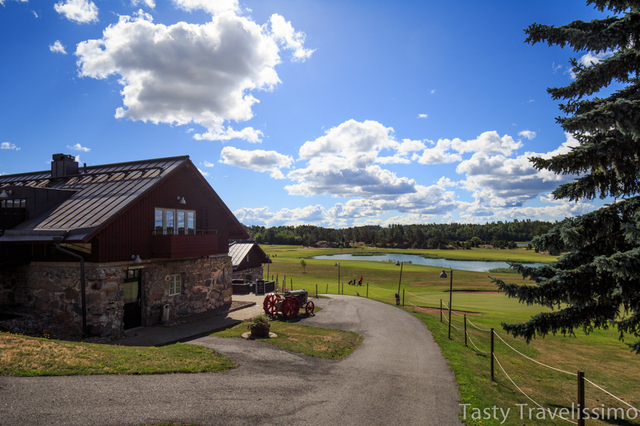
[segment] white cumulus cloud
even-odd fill
[[[271,172],[270,176],[276,179],[283,179],[284,177],[280,169],[285,168],[289,168],[293,162],[293,158],[273,151],[257,150],[249,151],[240,149],[233,147],[225,147],[221,152],[221,162],[225,164],[261,172]]]
[[[67,148],[78,151],[87,152],[88,152],[92,149],[85,147],[84,147],[80,144],[78,143],[72,146],[67,145]]]
[[[98,8],[91,0],[66,0],[55,4],[54,7],[55,11],[72,21],[79,23],[83,23],[98,22]]]
[[[452,148],[460,153],[471,152],[481,152],[488,155],[497,154],[501,154],[507,156],[511,155],[512,151],[516,150],[524,145],[520,142],[516,142],[511,136],[507,135],[500,137],[496,131],[488,131],[483,133],[475,139],[464,142],[459,139],[454,139],[452,142]]]
[[[597,53],[593,52],[589,52],[581,57],[578,61],[587,67],[598,64],[604,60],[612,56],[615,52],[608,51],[602,52]]]
[[[370,121],[358,122],[354,120],[349,120],[327,131],[324,135],[313,141],[305,142],[299,150],[300,157],[304,159],[315,157],[339,156],[352,159],[368,157],[372,163],[382,150],[395,148],[400,144],[392,137],[393,129],[385,127],[376,121]]]
[[[274,215],[274,214],[270,212],[268,207],[261,208],[242,208],[233,212],[238,220],[242,223],[246,225],[253,225],[270,226],[270,222]]]
[[[155,8],[155,0],[132,0],[131,2],[132,6],[136,7],[141,4],[146,6],[152,9]]]
[[[238,0],[172,0],[178,7],[186,11],[203,10],[213,15],[225,12],[232,11],[234,12],[239,10],[238,4]]]
[[[575,146],[577,142],[572,136],[566,133],[566,141],[556,150],[546,153],[527,152],[514,158],[507,158],[502,155],[490,156],[483,152],[477,152],[469,159],[461,162],[456,169],[456,173],[466,174],[466,179],[460,183],[462,187],[473,192],[475,202],[468,206],[468,212],[478,215],[480,211],[483,216],[487,215],[486,211],[499,208],[521,207],[525,202],[535,199],[541,194],[554,190],[558,185],[571,181],[575,177],[568,175],[559,175],[547,170],[536,170],[528,158],[538,156],[549,158],[558,154],[568,152],[571,146]]]
[[[525,138],[529,140],[533,140],[536,136],[536,132],[527,130],[523,130],[518,133],[518,135]]]
[[[316,158],[309,161],[308,167],[294,170],[288,173],[286,177],[299,183],[284,187],[293,195],[302,195],[307,196],[323,194],[344,197],[394,197],[399,194],[413,192],[415,191],[415,180],[404,177],[399,177],[394,173],[377,165],[365,166],[343,158],[336,157]]]
[[[247,18],[228,11],[214,15],[210,22],[201,25],[182,22],[171,25],[154,24],[150,15],[140,11],[133,16],[121,16],[118,22],[106,28],[101,39],[80,42],[75,53],[78,57],[79,72],[80,76],[103,79],[116,74],[122,87],[123,107],[116,109],[116,117],[137,120],[181,125],[195,123],[207,128],[206,132],[194,135],[195,139],[226,140],[237,138],[259,143],[262,132],[249,127],[238,131],[228,125],[229,121],[242,122],[253,118],[252,106],[260,101],[253,96],[254,91],[272,90],[280,81],[275,68],[281,61],[278,41],[264,28]],[[183,0],[175,2],[186,9],[204,8],[210,12],[226,2],[192,1]],[[237,2],[229,2],[230,7]]]
[[[0,149],[5,150],[20,150],[20,148],[16,146],[16,145],[9,142],[2,142],[0,145]]]
[[[413,160],[421,164],[437,164],[457,162],[462,160],[462,157],[458,154],[447,152],[451,150],[452,141],[445,139],[440,139],[433,148],[425,148],[421,154],[414,153]]]
[[[29,1],[27,0],[13,0],[15,1],[27,3]],[[4,7],[4,1],[6,0],[0,0],[0,5],[3,5]]]
[[[67,53],[63,44],[58,40],[56,40],[53,44],[49,46],[50,51],[56,53],[58,53],[67,54]]]
[[[307,49],[304,48],[304,43],[306,36],[303,32],[296,32],[290,22],[285,20],[281,15],[273,14],[270,19],[271,25],[271,31],[273,38],[279,42],[285,48],[293,51],[293,56],[292,60],[298,60],[303,61],[310,57],[315,50]]]

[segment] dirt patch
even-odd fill
[[[440,309],[439,308],[417,307],[411,307],[411,309],[421,312],[426,313],[439,313]],[[483,314],[472,312],[467,312],[463,311],[451,310],[452,314],[466,315],[479,316]],[[443,309],[442,312],[446,314],[448,311],[447,309]]]

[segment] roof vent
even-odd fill
[[[75,159],[72,155],[60,154],[54,154],[52,158],[53,158],[51,165],[51,178],[63,178],[72,175],[78,175],[78,164]]]

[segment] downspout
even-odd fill
[[[65,238],[61,236],[53,236],[52,239],[57,249],[58,250],[69,255],[80,259],[81,288],[82,322],[82,334],[84,338],[88,335],[87,331],[86,310],[86,290],[85,275],[84,258],[80,255],[71,251],[65,249],[60,246],[60,244]]]

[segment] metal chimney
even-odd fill
[[[78,164],[73,156],[59,153],[61,154],[55,154],[52,156],[53,160],[51,164],[51,178],[63,178],[72,175],[78,174]]]

